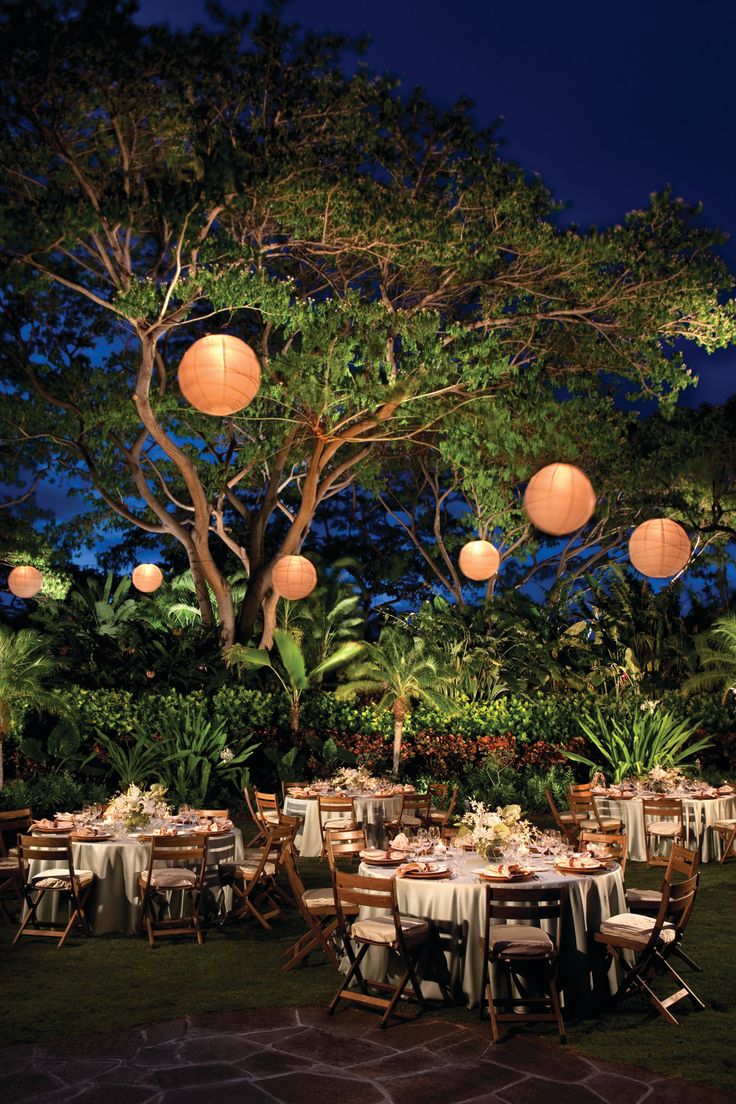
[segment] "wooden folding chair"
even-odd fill
[[[7,907],[6,900],[10,894],[21,910],[23,906],[23,889],[24,879],[22,870],[19,864],[17,850],[17,836],[28,832],[32,819],[31,807],[0,812],[0,911],[5,922],[16,923],[17,919]],[[8,839],[12,840],[12,846],[8,847]]]
[[[560,811],[555,801],[550,788],[546,788],[545,792],[549,808],[556,826],[564,838],[575,847],[577,846],[578,830],[578,825],[575,815],[571,812]]]
[[[656,850],[656,843],[666,840],[681,842],[685,832],[682,800],[670,798],[659,798],[655,799],[642,799],[642,812],[644,827],[647,866],[668,866],[669,856],[664,856]]]
[[[569,807],[575,819],[578,831],[583,830],[589,830],[608,833],[622,833],[622,823],[620,818],[602,816],[590,783],[574,784],[568,787],[568,801]]]
[[[395,880],[349,874],[336,869],[334,875],[338,927],[350,964],[349,969],[328,1008],[328,1013],[333,1014],[341,1000],[365,1007],[384,1010],[380,1025],[384,1029],[390,1018],[398,1015],[397,1005],[409,983],[421,1012],[425,1006],[413,958],[418,952],[426,947],[430,933],[428,921],[400,916],[397,902]],[[371,945],[392,950],[400,959],[404,971],[397,985],[365,978],[360,967]],[[365,908],[385,910],[384,914],[356,920],[348,927],[348,908]],[[350,989],[353,980],[357,982],[359,989]],[[386,995],[382,996],[371,993],[370,988]],[[356,955],[353,942],[359,947]]]
[[[661,889],[639,889],[631,887],[627,888],[625,893],[627,905],[631,912],[654,917],[659,913],[665,883],[674,884],[679,880],[691,878],[696,874],[699,864],[699,852],[695,849],[688,849],[677,843],[673,843],[667,868],[665,872]],[[693,969],[702,973],[702,968],[684,950],[680,944],[672,952]]]
[[[578,846],[581,850],[585,850],[587,844],[591,844],[596,848],[606,848],[607,856],[618,862],[621,868],[622,877],[625,877],[628,854],[628,847],[627,836],[622,833],[605,833],[588,830],[582,830],[578,838]]]
[[[559,951],[562,934],[562,916],[567,900],[567,886],[497,887],[487,885],[485,923],[482,944],[483,966],[481,994],[485,992],[491,1020],[493,1041],[499,1043],[501,1036],[499,1025],[532,1022],[556,1022],[562,1043],[566,1038],[556,981]],[[506,969],[508,976],[508,996],[498,996],[494,992],[493,967]],[[542,919],[552,923],[554,931],[551,936],[539,926]],[[485,1000],[482,994],[479,1013],[482,1019]],[[533,995],[544,987],[543,995]]]
[[[330,869],[333,874],[338,859],[349,857],[354,860],[358,859],[361,851],[365,850],[368,846],[366,828],[359,828],[346,830],[342,829],[329,829],[325,831],[326,853]]]
[[[137,930],[140,934],[145,923],[149,943],[152,948],[157,938],[178,935],[194,936],[199,946],[203,944],[202,927],[199,912],[199,905],[204,885],[205,867],[205,838],[201,835],[178,835],[174,836],[155,836],[151,837],[148,867],[139,875],[140,906]],[[182,906],[188,901],[190,915],[185,916],[183,906],[179,915],[162,918],[156,915],[156,898],[166,898],[169,912],[172,904],[171,893],[182,893]]]
[[[292,788],[306,790],[310,788],[311,783],[307,781],[282,781],[281,785],[282,791],[282,801],[285,801],[288,795],[288,791]]]
[[[289,947],[282,955],[286,960],[281,968],[283,972],[288,972],[301,962],[306,960],[312,951],[321,949],[330,963],[337,969],[339,964],[332,938],[338,926],[333,886],[306,890],[299,874],[294,857],[293,849],[289,848],[284,853],[283,866],[287,874],[292,893],[301,917],[307,928],[306,932]]]
[[[318,799],[318,813],[322,843],[321,858],[326,855],[325,828],[344,830],[357,828],[357,823],[355,818],[354,801],[353,797],[332,795],[326,796],[320,795]]]
[[[736,860],[736,820],[729,820],[725,819],[715,823],[712,827],[714,831],[720,839],[723,848],[720,860],[721,865],[729,861]]]
[[[230,818],[229,809],[225,808],[226,809],[190,809],[190,815],[195,816],[201,819],[207,819],[211,820],[216,819],[226,820]]]
[[[221,885],[231,887],[237,900],[231,912],[232,919],[254,917],[265,930],[271,930],[270,920],[282,915],[283,910],[276,899],[278,895],[275,882],[278,867],[282,861],[283,849],[291,847],[292,831],[291,826],[275,826],[271,829],[257,858],[231,861],[218,864]]]
[[[691,915],[698,888],[699,874],[675,884],[665,883],[660,907],[655,918],[635,913],[624,913],[616,915],[603,922],[594,940],[605,945],[610,955],[625,968],[625,976],[614,997],[617,1002],[637,992],[644,993],[658,1013],[671,1025],[678,1026],[678,1021],[669,1009],[688,997],[701,1009],[706,1006],[674,969],[669,959],[681,943]],[[652,986],[657,974],[665,974],[679,983],[680,988],[664,999],[658,996]],[[627,961],[627,954],[633,955],[633,964]]]
[[[281,813],[278,797],[276,793],[271,793],[256,791],[255,796],[256,806],[260,820],[267,828],[276,824],[278,824]]]
[[[384,822],[384,827],[387,831],[394,832],[415,833],[422,829],[427,829],[430,825],[431,798],[428,794],[405,794],[401,811],[398,818],[393,821]]]
[[[94,872],[86,870],[75,870],[71,842],[67,835],[61,838],[25,835],[18,835],[18,860],[23,882],[22,891],[27,910],[14,939],[14,945],[23,936],[51,937],[58,940],[57,947],[63,946],[72,930],[77,927],[85,937],[92,934],[85,911],[85,906],[95,878]],[[37,909],[48,893],[62,895],[68,903],[70,911],[67,925],[49,922],[44,927],[39,923]],[[33,873],[30,866],[34,863],[44,863],[44,868]]]
[[[248,812],[252,822],[256,830],[255,834],[250,838],[245,846],[248,849],[256,847],[264,842],[268,833],[261,819],[248,787],[244,787],[243,792]]]
[[[431,826],[442,828],[448,825],[456,807],[459,794],[459,786],[455,784],[448,804],[443,808],[431,806],[429,818]],[[429,786],[428,790],[431,800],[437,800],[437,796],[434,792],[434,786]],[[439,799],[443,804],[447,799],[447,785],[443,784],[444,794]],[[434,784],[438,786],[441,784]]]

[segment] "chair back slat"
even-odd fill
[[[648,946],[651,946],[657,942],[662,928],[666,922],[675,926],[675,941],[679,942],[688,924],[694,904],[699,883],[699,873],[671,885],[666,876],[663,885],[662,898]]]
[[[229,809],[225,808],[226,809],[190,809],[190,815],[199,817],[203,819],[229,819],[230,814]]]
[[[285,800],[288,795],[288,791],[293,788],[304,790],[308,790],[311,784],[309,781],[282,781],[282,799]]]
[[[266,812],[280,812],[280,807],[277,794],[259,791],[256,791],[255,796],[257,810],[262,814]]]
[[[0,812],[0,857],[7,857],[8,851],[5,834],[9,835],[15,845],[16,836],[20,833],[28,833],[32,819],[32,809],[28,807]]]
[[[528,920],[538,921],[544,919],[557,921],[556,946],[560,947],[560,933],[563,909],[567,900],[568,887],[564,885],[521,887],[501,887],[487,885],[486,890],[486,912],[488,926],[497,920],[507,923],[515,923]]]
[[[18,838],[18,849],[25,862],[39,861],[48,862],[65,861],[71,852],[70,840],[67,835],[61,836],[26,835],[20,834]]]
[[[697,871],[699,864],[699,854],[697,849],[689,849],[673,841],[673,843],[665,876],[671,883],[675,874],[688,878],[692,877]]]
[[[329,829],[325,829],[325,839],[328,862],[332,870],[338,858],[350,856],[355,857],[368,847],[366,828],[354,829]]]
[[[379,909],[394,909],[396,900],[395,883],[393,879],[376,878],[346,873],[336,869],[334,875],[336,896],[341,904],[348,904]]]
[[[577,841],[582,849],[589,843],[606,847],[611,855],[620,864],[622,875],[625,875],[628,855],[628,845],[627,836],[622,833],[611,833],[582,830]]]
[[[646,822],[647,818],[657,819],[658,820],[663,819],[676,818],[682,820],[683,804],[681,799],[663,798],[654,798],[650,799],[643,799],[642,804],[642,811]]]
[[[354,808],[354,800],[351,796],[337,795],[320,795],[318,799],[319,812],[321,817],[323,813],[343,813],[352,815]]]

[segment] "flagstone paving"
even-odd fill
[[[65,1039],[38,1045],[21,1045],[0,1050],[0,1101],[6,1104],[198,1104],[387,1104],[623,1104],[723,1104],[736,1098],[707,1087],[665,1078],[657,1074],[585,1058],[556,1043],[519,1033],[498,1046],[491,1045],[489,1024],[422,1019],[380,1030],[373,1015],[350,1009],[330,1018],[320,1009],[263,1009],[256,1011],[193,1016],[173,1022],[90,1037]]]

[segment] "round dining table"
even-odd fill
[[[429,999],[442,999],[442,992],[437,980],[441,978],[457,999],[462,1000],[470,1007],[479,1003],[482,983],[481,937],[484,929],[487,884],[509,886],[509,882],[487,882],[478,876],[486,862],[474,852],[448,860],[457,872],[448,880],[397,877],[397,897],[400,913],[431,921],[432,945],[421,983],[423,994]],[[618,984],[616,967],[605,968],[599,945],[594,942],[594,937],[604,919],[627,910],[624,883],[620,866],[613,862],[597,873],[564,874],[540,859],[536,864],[534,879],[517,882],[518,887],[565,884],[568,890],[567,907],[563,913],[558,982],[563,1003],[568,1007],[580,1007],[615,992]],[[373,946],[365,957],[365,976],[381,980],[392,973],[388,951]],[[396,868],[363,863],[359,867],[360,874],[373,877],[396,877]],[[548,921],[540,925],[551,931]]]
[[[622,820],[622,831],[627,835],[628,855],[631,861],[646,862],[646,847],[643,812],[643,799],[653,800],[660,796],[666,796],[682,800],[685,832],[684,841],[685,846],[699,851],[701,863],[720,859],[722,842],[711,827],[718,821],[736,818],[736,795],[713,797],[675,794],[661,795],[649,793],[626,798],[596,795],[596,803],[602,816]]]
[[[357,794],[325,794],[321,796],[345,796],[352,797],[357,827],[365,827],[370,845],[376,847],[385,846],[385,836],[383,825],[386,820],[395,820],[401,812],[403,794],[379,795],[372,793],[359,793]],[[289,794],[284,801],[284,814],[301,818],[302,823],[295,837],[295,845],[301,857],[319,857],[322,852],[322,843],[318,802],[318,796],[299,797]]]
[[[139,911],[139,875],[147,866],[150,854],[149,837],[139,832],[104,840],[72,840],[72,853],[75,870],[91,870],[96,876],[91,892],[88,910],[88,918],[94,935],[113,933],[131,933],[136,931]],[[241,860],[244,856],[242,832],[234,826],[227,834],[217,836],[218,848],[217,858],[222,861]],[[216,867],[208,868],[205,878],[206,895],[212,910],[222,911],[227,910],[229,890],[221,889]],[[39,910],[39,920],[55,922],[65,920],[66,907],[59,894],[47,894]],[[31,874],[38,873],[47,864],[32,863]]]

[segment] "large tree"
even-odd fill
[[[5,320],[2,350],[6,379],[1,433],[30,472],[47,468],[88,496],[91,523],[101,516],[180,543],[189,562],[204,623],[220,622],[223,644],[248,637],[262,619],[262,644],[270,645],[276,601],[270,575],[276,556],[300,550],[321,505],[359,481],[375,488],[386,465],[419,450],[455,451],[464,478],[495,478],[479,461],[488,457],[508,489],[556,450],[568,459],[568,430],[584,417],[594,427],[616,416],[608,392],[618,384],[671,405],[690,378],[678,343],[685,338],[710,349],[733,339],[733,310],[721,300],[731,280],[711,249],[720,238],[694,224],[693,211],[664,193],[608,231],[558,227],[555,206],[543,185],[499,157],[494,131],[475,128],[466,102],[440,112],[419,92],[402,93],[391,79],[341,68],[349,43],[337,37],[302,34],[281,20],[279,4],[257,19],[246,36],[247,17],[229,19],[218,31],[139,28],[128,2],[2,3],[0,28],[10,59],[0,79],[0,173],[5,201],[0,233]],[[256,348],[264,369],[260,395],[246,412],[223,420],[203,416],[184,404],[174,379],[177,362],[190,341],[212,329],[237,333]],[[246,568],[249,585],[237,610],[225,574],[227,556]]]

